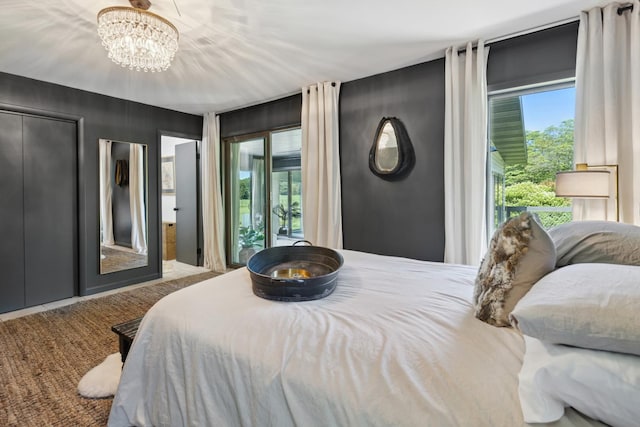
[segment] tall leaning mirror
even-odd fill
[[[148,190],[147,146],[143,144],[99,139],[99,148],[100,216],[99,226],[100,240],[100,274],[108,274],[118,271],[148,266],[147,241],[147,199]]]

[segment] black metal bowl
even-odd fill
[[[251,257],[247,264],[252,282],[252,288],[255,295],[265,299],[290,302],[305,301],[320,299],[332,293],[335,288],[338,271],[344,262],[341,254],[329,248],[314,246],[297,246],[281,246],[264,249]]]

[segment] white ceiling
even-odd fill
[[[182,16],[177,13],[173,0],[153,0],[150,11],[171,20],[180,32],[180,45],[172,66],[165,72],[152,74],[124,69],[109,60],[96,32],[96,14],[106,6],[129,6],[128,0],[65,0],[49,1],[1,0],[0,5],[0,71],[189,113],[220,112],[296,93],[304,86],[321,81],[339,80],[344,82],[442,57],[445,47],[481,38],[486,40],[578,16],[579,11],[610,2],[599,0],[461,0],[457,1],[407,0],[174,0]]]

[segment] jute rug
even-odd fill
[[[0,323],[0,426],[106,426],[112,399],[84,399],[77,394],[77,385],[82,376],[109,355],[118,351],[117,335],[110,330],[112,325],[144,315],[149,308],[162,297],[174,291],[217,275],[217,273],[207,272],[90,300],[83,301],[64,307]]]

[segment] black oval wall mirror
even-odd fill
[[[401,121],[394,117],[383,117],[378,126],[369,156],[369,167],[374,174],[382,178],[391,180],[400,178],[407,174],[413,166],[414,162],[414,153],[412,145],[405,128]]]

